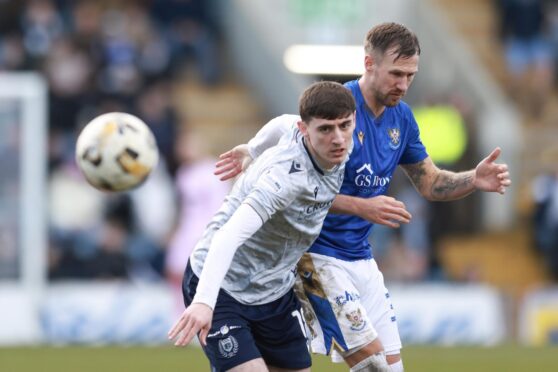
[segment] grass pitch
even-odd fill
[[[180,372],[209,372],[208,363],[200,349],[196,347],[181,348],[167,347],[73,347],[64,347],[0,348],[0,371],[5,372],[132,372]],[[404,348],[403,353],[406,372],[473,372],[554,372],[558,371],[558,347],[530,348],[511,345],[492,348],[466,347],[453,348],[414,346]],[[326,372],[349,371],[344,364],[332,364],[326,357],[315,357],[312,370],[318,372]]]

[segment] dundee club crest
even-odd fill
[[[230,358],[234,356],[238,351],[238,342],[234,336],[231,335],[226,338],[219,340],[218,347],[219,351],[222,356],[226,358]]]

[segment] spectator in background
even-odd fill
[[[176,294],[177,310],[180,314],[184,309],[181,289],[184,270],[189,257],[195,245],[201,238],[207,224],[221,205],[230,188],[229,184],[221,182],[213,175],[215,160],[208,156],[203,137],[192,131],[181,131],[176,147],[176,156],[181,164],[177,171],[176,184],[180,200],[180,208],[177,226],[168,248],[165,267],[166,276]]]
[[[154,134],[161,157],[170,173],[174,175],[178,166],[175,155],[175,144],[177,133],[177,116],[171,105],[171,99],[170,94],[171,88],[169,82],[162,80],[159,80],[146,87],[138,97],[136,103],[138,117],[142,118],[150,128]]]
[[[533,217],[535,243],[545,260],[548,268],[553,280],[558,281],[558,165],[555,163],[558,158],[558,146],[544,152],[543,156],[542,163],[547,165],[548,171],[535,178],[533,186],[533,197],[535,204],[535,209]]]
[[[164,265],[164,250],[168,243],[175,216],[173,177],[178,166],[173,151],[177,132],[176,115],[171,106],[170,96],[178,74],[191,55],[199,64],[200,81],[212,84],[218,82],[220,75],[217,54],[216,29],[211,22],[208,3],[200,0],[140,1],[46,0],[0,1],[0,70],[12,71],[28,69],[43,72],[49,87],[49,142],[48,146],[50,219],[50,278],[90,278],[99,276],[150,280],[161,275]],[[75,167],[74,154],[75,139],[81,127],[95,116],[110,111],[132,112],[142,118],[154,132],[161,152],[161,164],[142,188],[129,194],[127,203],[100,193],[86,185]],[[104,209],[120,211],[129,210],[129,221],[124,224],[121,213],[103,213]],[[69,202],[69,195],[80,200],[79,206]]]
[[[546,2],[545,13],[548,25],[548,32],[552,49],[552,54],[554,70],[554,86],[556,87],[558,83],[558,74],[555,73],[558,69],[558,2],[554,0],[547,0]]]
[[[500,34],[504,47],[508,72],[510,73],[511,83],[510,89],[513,95],[523,104],[530,114],[537,118],[542,116],[548,94],[553,86],[554,78],[554,64],[551,46],[546,30],[544,5],[542,0],[497,0],[497,9],[500,15]]]
[[[154,278],[163,278],[165,252],[172,232],[178,209],[175,202],[176,194],[173,179],[167,169],[164,159],[161,158],[157,166],[149,176],[143,185],[129,193],[131,199],[135,224],[134,236],[148,241],[152,244],[139,246],[134,250],[130,252],[132,258],[137,262],[146,261],[148,265],[143,265],[143,271],[146,275],[145,279]]]
[[[205,84],[212,85],[218,83],[221,77],[215,32],[215,28],[211,21],[207,2],[202,0],[153,0],[151,4],[151,12],[159,26],[163,30],[165,37],[171,48],[175,70],[187,60],[193,57],[202,80]]]
[[[25,48],[30,57],[37,63],[41,63],[43,58],[47,56],[54,41],[64,33],[65,29],[63,20],[54,3],[49,0],[31,0],[26,3],[21,19],[21,23],[23,31],[23,39]]]
[[[2,39],[0,39],[0,71],[5,70],[9,70],[16,71],[24,68],[26,61],[26,57],[21,36],[16,32],[11,32]]]

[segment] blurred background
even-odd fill
[[[325,79],[345,82],[361,75],[363,38],[370,27],[385,20],[404,23],[416,32],[422,44],[420,71],[406,99],[415,112],[427,150],[437,164],[449,170],[470,170],[496,146],[502,147],[502,160],[510,166],[513,184],[505,196],[474,194],[463,200],[449,203],[430,203],[422,200],[400,172],[393,177],[391,195],[405,202],[413,217],[412,223],[397,230],[376,227],[372,238],[373,250],[392,293],[404,344],[449,345],[495,345],[514,343],[536,346],[558,344],[558,97],[556,69],[558,60],[558,2],[546,0],[278,0],[271,2],[252,0],[0,0],[0,345],[91,344],[166,344],[166,331],[183,308],[179,287],[188,254],[230,187],[212,175],[216,155],[247,140],[274,115],[297,112],[298,96],[310,82]],[[140,189],[120,194],[101,193],[87,184],[75,166],[74,149],[77,134],[92,117],[111,111],[127,111],[140,117],[153,129],[162,158],[157,169]]]

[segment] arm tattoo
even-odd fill
[[[418,191],[422,190],[423,184],[423,179],[426,174],[426,170],[425,168],[424,161],[414,164],[408,165],[404,167],[408,176]]]
[[[467,172],[460,173],[456,173],[445,171],[440,171],[432,185],[431,192],[433,199],[438,200],[448,200],[460,198],[466,196],[474,190],[472,186],[473,180],[473,175]]]

